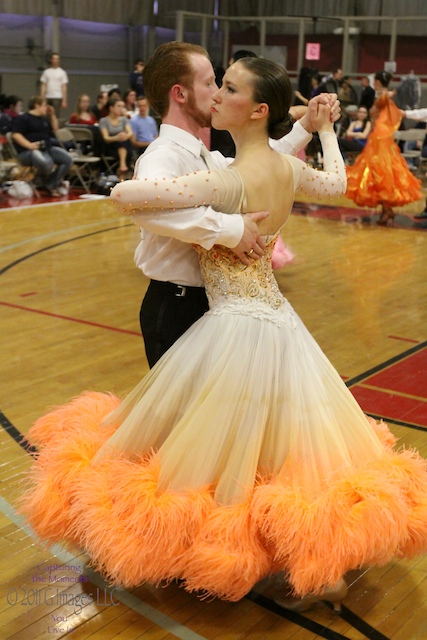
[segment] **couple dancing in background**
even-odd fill
[[[310,105],[310,119],[320,134],[326,170],[317,171],[269,146],[269,139],[283,136],[292,99],[290,80],[281,66],[262,59],[241,59],[227,70],[220,90],[197,85],[201,70],[208,72],[209,61],[203,49],[184,49],[192,74],[169,84],[165,103],[156,102],[150,84],[168,52],[177,57],[176,42],[159,48],[145,69],[144,86],[155,111],[166,115],[185,104],[197,113],[193,98],[209,91],[213,126],[230,130],[236,145],[236,158],[228,168],[209,169],[171,178],[164,173],[118,184],[111,194],[119,209],[153,232],[168,217],[180,234],[179,215],[189,208],[193,221],[214,220],[214,211],[222,211],[229,247],[215,243],[210,233],[192,249],[200,264],[210,308],[170,347],[125,400],[95,392],[86,393],[36,421],[28,437],[39,450],[21,506],[38,535],[50,542],[63,541],[85,548],[94,566],[114,584],[131,587],[147,581],[155,584],[179,579],[187,590],[236,601],[269,576],[284,575],[274,597],[285,608],[303,608],[317,598],[338,602],[347,593],[343,577],[348,570],[423,552],[427,546],[427,472],[425,463],[415,451],[394,451],[394,438],[385,425],[366,417],[339,376],[279,289],[270,266],[274,244],[291,211],[296,190],[322,197],[346,192],[345,170],[331,120],[331,107],[320,100]],[[193,150],[205,153],[196,137]],[[259,232],[250,225],[257,220]]]
[[[393,207],[405,205],[423,198],[423,194],[421,190],[421,181],[414,176],[409,169],[407,163],[394,139],[394,134],[399,128],[402,118],[402,112],[394,102],[388,88],[392,78],[391,74],[386,71],[379,71],[375,73],[374,86],[377,98],[371,110],[373,114],[374,126],[367,139],[367,143],[353,165],[347,168],[348,187],[346,195],[360,206],[374,207],[381,206],[381,214],[376,224],[383,226],[393,222],[395,215]]]

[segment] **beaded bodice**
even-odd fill
[[[272,269],[271,259],[274,246],[278,234],[266,241],[266,252],[261,259],[252,261],[250,266],[243,264],[237,256],[229,249],[215,245],[211,250],[206,250],[199,246],[195,247],[199,254],[199,260],[209,302],[210,314],[217,314],[226,312],[253,316],[272,321],[279,324],[290,319],[293,314],[292,308],[280,291]]]

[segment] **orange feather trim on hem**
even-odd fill
[[[93,566],[114,584],[131,587],[147,582],[156,583],[180,578],[188,590],[233,601],[241,599],[262,577],[282,570],[299,597],[335,585],[348,570],[371,564],[384,564],[396,556],[410,556],[427,550],[427,471],[425,461],[412,451],[393,452],[394,438],[383,423],[374,427],[383,443],[384,455],[357,468],[345,469],[325,480],[326,486],[314,499],[306,500],[304,489],[290,486],[285,479],[259,479],[244,504],[220,506],[213,499],[214,487],[200,487],[197,491],[179,492],[157,490],[160,464],[157,454],[150,452],[132,459],[124,454],[106,456],[99,463],[91,464],[92,458],[115,429],[101,427],[102,418],[117,406],[118,399],[102,394],[87,394],[39,420],[30,432],[31,442],[41,444],[42,450],[29,477],[32,486],[23,497],[22,510],[39,536],[51,543],[62,540],[82,546],[90,555]]]

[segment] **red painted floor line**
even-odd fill
[[[140,333],[129,330],[93,322],[71,317],[53,313],[41,310],[30,308],[18,305],[12,303],[4,302],[0,301],[0,305],[44,315],[58,319],[66,320],[95,327],[132,335],[136,336],[141,337]]]
[[[419,344],[421,342],[417,340],[400,337],[399,336],[389,335],[388,338],[403,341],[410,342],[415,344]]]

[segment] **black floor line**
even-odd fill
[[[377,420],[382,420],[388,423],[394,424],[412,429],[419,430],[427,433],[427,427],[413,423],[408,422],[376,414],[369,413],[368,415],[373,418]]]
[[[354,628],[364,635],[370,640],[390,640],[389,638],[380,632],[375,629],[362,619],[353,612],[343,605],[341,610],[340,617],[350,624]],[[327,603],[329,607],[333,606]]]
[[[345,636],[324,626],[311,619],[306,617],[300,613],[289,611],[281,607],[273,601],[259,594],[250,592],[246,598],[281,617],[313,633],[317,634],[317,637],[327,640],[349,640],[348,636]],[[367,623],[360,618],[345,607],[342,607],[342,613],[336,615],[341,617],[352,626],[366,636],[370,640],[390,640],[379,633]]]
[[[74,237],[42,248],[29,254],[25,255],[0,269],[0,275],[6,272],[15,266],[39,254],[62,245],[73,242],[76,240],[84,239],[92,236],[100,234],[105,232],[123,228],[134,225],[130,223],[125,225],[119,225],[111,228],[103,229],[92,232],[79,236]]]
[[[426,348],[427,346],[427,340],[414,346],[382,363],[351,379],[345,381],[346,387],[350,388],[362,382],[373,375],[382,371],[388,367]],[[383,420],[390,423],[421,431],[427,432],[427,427],[409,422],[388,417],[389,416],[376,415],[369,413],[370,416],[378,420]]]
[[[37,449],[28,442],[27,440],[20,432],[8,419],[2,411],[0,411],[0,424],[3,428],[12,438],[16,442],[27,452],[33,455],[37,453]]]
[[[363,373],[358,375],[351,379],[344,382],[349,387],[353,386],[359,383],[373,375],[380,372],[386,368],[390,366],[427,347],[427,341],[425,341],[419,344],[418,344],[380,364],[370,369]]]

